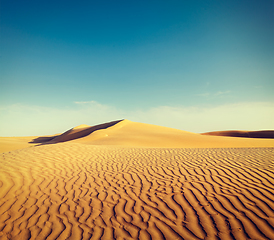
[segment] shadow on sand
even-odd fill
[[[74,128],[67,131],[59,135],[50,136],[44,137],[39,137],[35,138],[31,141],[29,143],[37,144],[41,145],[52,144],[69,141],[76,139],[85,137],[94,132],[95,131],[109,128],[110,127],[115,125],[124,120],[117,120],[119,121],[114,121],[106,123],[101,124],[94,126],[82,128],[76,129],[78,128]]]

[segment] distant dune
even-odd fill
[[[265,138],[274,139],[274,132],[273,130],[255,131],[241,131],[232,130],[228,131],[218,131],[202,133],[202,135],[206,135],[221,136],[235,137],[252,138]]]
[[[80,125],[63,133],[50,136],[12,138],[0,138],[0,145],[2,152],[0,156],[0,239],[32,239],[69,239],[73,240],[88,239],[150,239],[155,240],[168,239],[172,240],[179,239],[195,240],[206,239],[274,239],[274,139],[202,135],[174,129],[124,120],[119,120],[94,126]]]
[[[269,138],[274,131],[247,132],[253,136],[257,136],[257,139],[248,137],[231,138],[227,136],[238,136],[241,134],[245,136],[244,131],[232,131],[214,132],[199,134],[184,131],[176,129],[141,123],[134,122],[127,120],[120,120],[93,126],[83,125],[73,128],[61,134],[57,134],[52,136],[30,137],[20,138],[12,137],[0,137],[0,151],[2,152],[36,146],[36,145],[53,144],[70,141],[76,143],[95,145],[115,145],[133,147],[160,147],[183,148],[234,147],[274,147],[274,140]],[[265,136],[265,139],[259,139],[258,136]],[[213,135],[217,137],[209,136]]]

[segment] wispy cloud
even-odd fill
[[[82,107],[92,109],[94,109],[99,110],[97,109],[103,110],[114,109],[114,107],[107,105],[102,104],[96,101],[92,101],[94,100],[90,101],[75,101],[74,104],[75,104]]]
[[[76,101],[73,103],[81,105],[88,105],[86,104],[93,105],[102,105],[96,101]]]
[[[81,124],[86,124],[93,125],[114,120],[124,119],[128,119],[133,121],[147,123],[175,128],[193,132],[202,132],[218,130],[239,129],[253,130],[268,129],[274,129],[274,103],[268,102],[247,102],[205,107],[186,107],[160,106],[148,109],[134,110],[129,111],[116,108],[112,106],[101,104],[95,101],[89,101],[85,102],[79,102],[65,109],[51,108],[32,105],[26,105],[18,104],[0,107],[0,136],[13,136],[42,135],[53,134],[64,131]]]
[[[98,102],[95,101],[76,101],[73,103],[78,104],[93,104]]]
[[[205,97],[209,97],[211,94],[207,92],[206,93],[196,94],[196,96]]]
[[[213,95],[217,96],[226,95],[230,93],[230,91],[219,91]]]
[[[212,93],[208,92],[197,94],[196,95],[196,96],[209,98],[209,97],[213,98],[211,97],[220,97],[227,96],[232,92],[228,90],[226,91],[220,91]]]

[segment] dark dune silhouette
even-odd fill
[[[222,136],[233,137],[253,138],[263,138],[274,139],[274,130],[253,131],[243,131],[231,130],[229,131],[217,131],[202,133],[202,135]]]
[[[52,144],[56,143],[69,141],[87,136],[88,135],[95,131],[108,128],[122,121],[123,120],[117,120],[119,121],[114,121],[97,125],[94,126],[82,125],[79,126],[71,129],[59,135],[52,136],[46,137],[39,137],[34,139],[30,142],[28,143],[35,143],[48,144]]]

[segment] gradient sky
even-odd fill
[[[0,83],[0,136],[52,134],[48,131],[62,131],[79,124],[94,124],[123,118],[174,127],[193,132],[244,128],[256,130],[274,127],[270,118],[274,119],[274,0],[220,0],[136,1],[16,1],[1,0],[0,19],[1,28]],[[256,106],[260,112],[261,122],[255,112],[253,120],[252,113]],[[232,126],[229,119],[219,117],[225,113],[234,119]],[[194,123],[192,119],[184,122],[185,118],[193,119],[199,115],[200,120]],[[241,117],[238,113],[250,111]],[[219,126],[212,121],[218,119]],[[166,118],[170,114],[173,119]],[[249,124],[244,125],[247,119]]]

